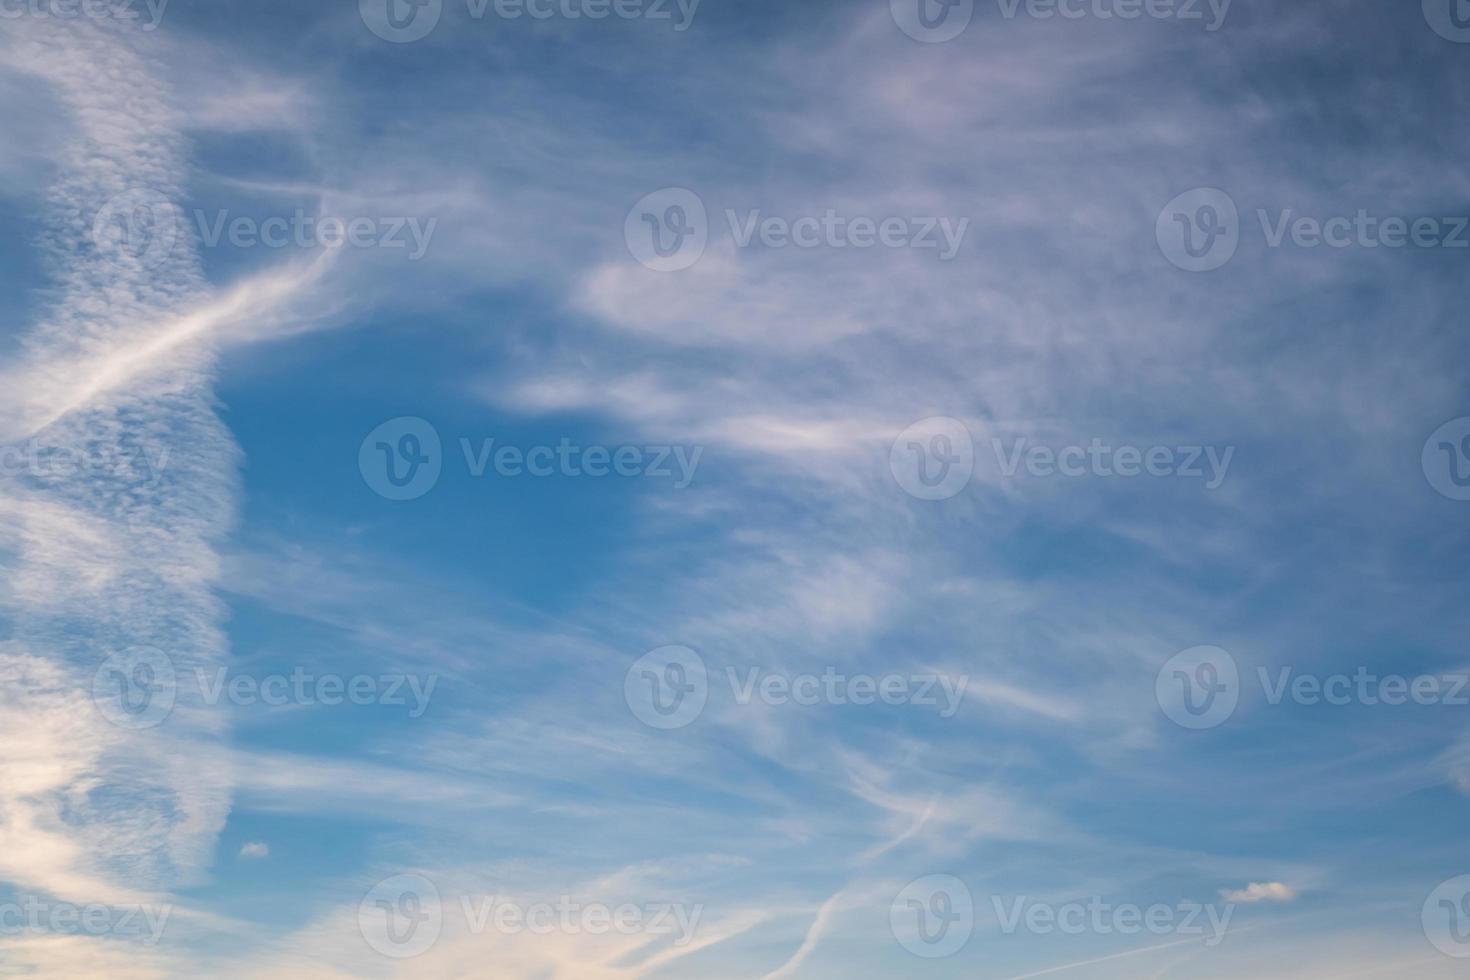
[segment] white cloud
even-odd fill
[[[1289,886],[1279,882],[1251,883],[1243,890],[1221,890],[1220,896],[1228,902],[1240,904],[1252,904],[1264,902],[1283,903],[1290,902],[1298,898],[1298,892]]]

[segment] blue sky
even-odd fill
[[[564,0],[94,3],[0,4],[0,761],[0,976],[319,978],[1077,978],[1459,977],[1470,954],[1470,660],[1464,553],[1470,541],[1470,371],[1464,317],[1470,249],[1470,4],[933,0],[767,3]]]

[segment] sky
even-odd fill
[[[1461,977],[1470,958],[1470,564],[1470,276],[1470,3],[1254,0],[283,0],[0,0],[0,959],[0,977],[589,980],[913,978],[1116,980]]]

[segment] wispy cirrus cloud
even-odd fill
[[[1170,653],[1203,641],[1230,645],[1243,669],[1342,656],[1351,643],[1446,649],[1464,632],[1454,586],[1410,571],[1444,545],[1412,464],[1425,419],[1450,412],[1465,377],[1450,289],[1396,257],[1243,251],[1214,279],[1179,274],[1151,241],[1160,205],[1186,187],[1218,182],[1252,207],[1429,209],[1463,194],[1464,133],[1422,109],[1394,139],[1369,139],[1418,92],[1440,89],[1439,113],[1465,107],[1449,60],[1428,57],[1388,14],[1333,1],[1311,12],[1268,4],[1233,32],[1204,38],[1152,23],[986,22],[947,46],[911,44],[877,7],[792,10],[730,35],[587,34],[565,24],[439,35],[414,49],[379,46],[351,8],[285,12],[266,51],[240,21],[146,40],[91,26],[26,25],[3,56],[68,111],[43,131],[61,149],[44,242],[59,288],[0,384],[3,433],[91,445],[142,433],[171,449],[154,479],[7,477],[0,509],[5,700],[0,870],[9,881],[74,895],[235,897],[209,880],[237,873],[291,901],[269,924],[204,923],[250,954],[135,961],[141,976],[208,967],[220,976],[476,976],[490,960],[505,977],[786,976],[912,971],[890,942],[889,903],[904,883],[942,868],[996,893],[1202,895],[1269,870],[1282,878],[1222,893],[1271,926],[1301,894],[1343,896],[1323,939],[1200,952],[1182,941],[1070,951],[986,937],[995,976],[1320,976],[1436,968],[1392,935],[1370,956],[1333,945],[1366,905],[1345,855],[1382,836],[1326,827],[1335,799],[1354,798],[1378,820],[1464,776],[1463,746],[1445,752],[1442,720],[1365,727],[1321,715],[1294,729],[1252,702],[1215,741],[1180,737],[1157,712],[1153,676]],[[351,465],[359,414],[451,414],[548,438],[585,426],[706,448],[708,483],[681,495],[555,499],[548,515],[502,515],[448,480],[424,506],[375,511]],[[225,610],[241,620],[254,656],[444,672],[435,710],[408,726],[310,714],[299,744],[278,715],[227,735],[226,712],[185,699],[160,729],[129,733],[98,716],[86,695],[101,654],[138,643],[169,649],[182,673],[226,665]],[[446,217],[430,262],[389,273],[380,256],[294,257],[212,285],[188,233],[158,262],[94,235],[98,211],[141,188],[180,203],[204,185],[272,203]],[[398,964],[366,948],[357,902],[378,880],[410,870],[439,881],[447,899],[669,896],[711,907],[698,942],[672,949],[639,937],[502,935],[451,927],[425,958]],[[623,699],[624,672],[642,652],[671,642],[696,648],[713,675],[921,671],[968,683],[955,716],[713,698],[698,720],[675,733],[642,726]],[[364,367],[358,340],[290,348],[331,366],[342,419],[236,383],[271,434],[253,446],[264,530],[225,546],[241,498],[240,453],[215,404],[221,353],[357,317],[381,318],[365,348],[420,329],[402,365]],[[1238,463],[1219,492],[1158,481],[1014,479],[1000,470],[995,442],[1230,442]],[[741,215],[936,215],[971,221],[957,255],[736,246],[725,211]],[[675,183],[698,189],[718,238],[686,273],[660,274],[631,261],[622,224],[634,200]],[[899,432],[929,414],[960,419],[975,441],[977,473],[959,496],[930,508],[899,488],[887,456]],[[555,586],[490,585],[475,573],[508,558],[521,516],[535,544],[572,536],[583,575],[556,575],[556,554],[530,547]],[[78,976],[118,970],[106,948],[79,942],[12,944],[28,965]],[[214,862],[227,815],[251,826],[236,856],[273,858]],[[1416,903],[1417,869],[1395,869],[1398,907]],[[186,135],[224,136],[196,167]],[[441,518],[454,536],[444,555],[423,549]],[[1408,89],[1381,81],[1410,61],[1422,78]],[[447,357],[421,376],[413,346]]]
[[[212,376],[216,346],[243,323],[264,321],[312,278],[299,270],[273,273],[217,295],[204,279],[191,240],[170,233],[163,210],[138,216],[151,202],[183,200],[188,168],[178,119],[149,64],[147,41],[112,24],[31,18],[15,23],[0,53],[0,68],[38,80],[63,109],[55,181],[46,202],[41,251],[56,282],[6,375],[0,411],[6,443],[60,445],[90,460],[132,440],[162,449],[154,472],[125,467],[7,470],[0,485],[0,546],[6,581],[2,607],[8,633],[0,659],[7,707],[0,817],[7,843],[0,873],[17,888],[73,903],[166,902],[174,890],[204,879],[231,803],[230,774],[206,760],[224,732],[219,714],[183,695],[161,726],[132,725],[106,692],[128,697],[164,678],[136,674],[137,656],[165,649],[180,667],[220,664],[226,656],[221,607],[213,592],[219,564],[215,549],[233,522],[238,489],[236,446],[217,416]],[[6,942],[7,957],[36,969],[72,975],[176,976],[166,957],[140,954],[124,966],[117,946],[79,933]]]

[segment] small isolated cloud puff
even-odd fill
[[[1297,891],[1279,881],[1269,883],[1252,883],[1242,890],[1221,890],[1220,895],[1228,902],[1240,904],[1250,904],[1262,902],[1290,902],[1298,897]]]
[[[261,842],[246,842],[241,848],[238,856],[242,859],[262,859],[268,857],[270,852],[268,844]]]

